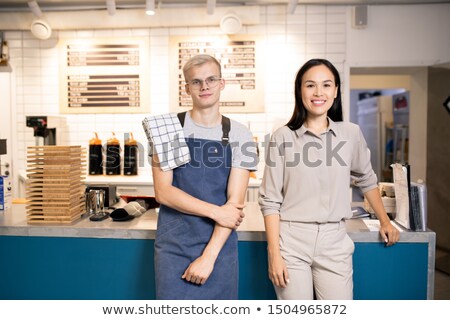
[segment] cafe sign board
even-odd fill
[[[220,111],[227,113],[247,113],[264,112],[263,67],[262,54],[264,50],[261,49],[262,42],[258,36],[240,35],[216,35],[212,36],[170,36],[170,77],[171,89],[170,110],[175,113],[191,109],[191,97],[185,93],[185,81],[182,70],[185,63],[192,57],[198,54],[208,54],[214,57],[222,64],[222,76],[225,80],[225,87],[221,94]]]
[[[147,113],[149,105],[148,88],[148,40],[144,38],[112,38],[110,39],[62,39],[59,44],[60,48],[60,113]]]

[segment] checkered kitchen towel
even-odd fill
[[[167,171],[178,167],[190,161],[190,156],[189,149],[185,141],[183,130],[176,113],[171,113],[146,117],[142,122],[143,127],[152,148],[149,155],[156,153],[160,162],[160,166],[163,171]]]

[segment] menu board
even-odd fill
[[[148,45],[145,38],[116,38],[112,39],[89,39],[61,40],[60,45],[60,100],[62,113],[143,113],[149,111],[148,94],[148,53],[147,55]]]
[[[261,43],[256,36],[247,36],[179,37],[171,37],[170,41],[171,77],[171,88],[178,88],[171,95],[170,109],[174,112],[180,112],[191,108],[192,104],[190,96],[185,93],[185,83],[182,69],[185,63],[192,57],[198,54],[208,54],[214,57],[221,63],[222,69],[222,76],[225,80],[225,87],[221,94],[220,107],[221,112],[236,113],[264,112],[264,106],[263,101],[262,68],[263,64],[261,60],[262,52],[260,47]]]

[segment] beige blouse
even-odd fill
[[[334,122],[329,118],[329,128],[318,137],[303,126],[294,132],[285,125],[272,134],[271,141],[265,147],[266,160],[264,174],[261,186],[259,190],[259,202],[263,215],[280,214],[280,219],[285,221],[308,222],[335,222],[352,217],[350,199],[350,183],[358,186],[364,193],[377,187],[377,178],[371,166],[370,159],[370,151],[358,125],[348,122]]]

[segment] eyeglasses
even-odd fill
[[[214,88],[219,84],[222,79],[222,78],[211,76],[204,80],[196,79],[191,80],[186,82],[188,85],[192,87],[192,89],[199,90],[203,87],[203,83],[204,83],[210,88]]]

